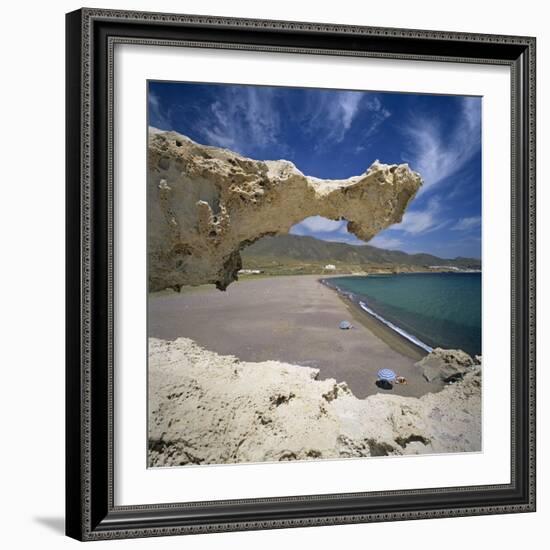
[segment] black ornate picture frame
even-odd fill
[[[67,14],[66,59],[67,68],[66,197],[67,212],[66,273],[67,302],[66,395],[66,533],[79,540],[92,540],[387,521],[535,511],[535,39],[531,37],[505,36],[183,15],[83,9]],[[115,506],[113,494],[113,398],[114,347],[113,306],[113,185],[113,111],[114,45],[126,43],[309,54],[502,65],[510,67],[511,79],[512,284],[511,385],[511,483],[499,485],[285,497],[186,503],[184,493],[180,503]]]

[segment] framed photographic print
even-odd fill
[[[67,535],[91,540],[534,511],[535,507],[535,38],[87,9],[67,14]]]

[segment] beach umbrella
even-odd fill
[[[340,322],[339,327],[341,329],[351,329],[352,327],[351,323],[350,323],[347,321],[344,320]]]
[[[389,369],[380,369],[377,374],[379,379],[381,380],[385,380],[390,382],[396,379],[396,374],[393,370]]]

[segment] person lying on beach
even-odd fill
[[[408,384],[408,382],[406,378],[402,376],[397,376],[395,380],[395,383],[398,384],[404,384],[404,385]]]

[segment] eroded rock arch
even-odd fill
[[[401,221],[405,209],[422,184],[421,177],[406,165],[386,165],[375,161],[365,173],[342,180],[325,180],[303,175],[289,160],[259,161],[246,158],[226,149],[200,145],[177,133],[150,129],[148,149],[148,273],[150,290],[211,283],[223,290],[236,278],[241,265],[240,250],[263,236],[287,233],[292,226],[308,217],[316,215],[335,220],[347,219],[349,232],[366,241],[390,225]]]

